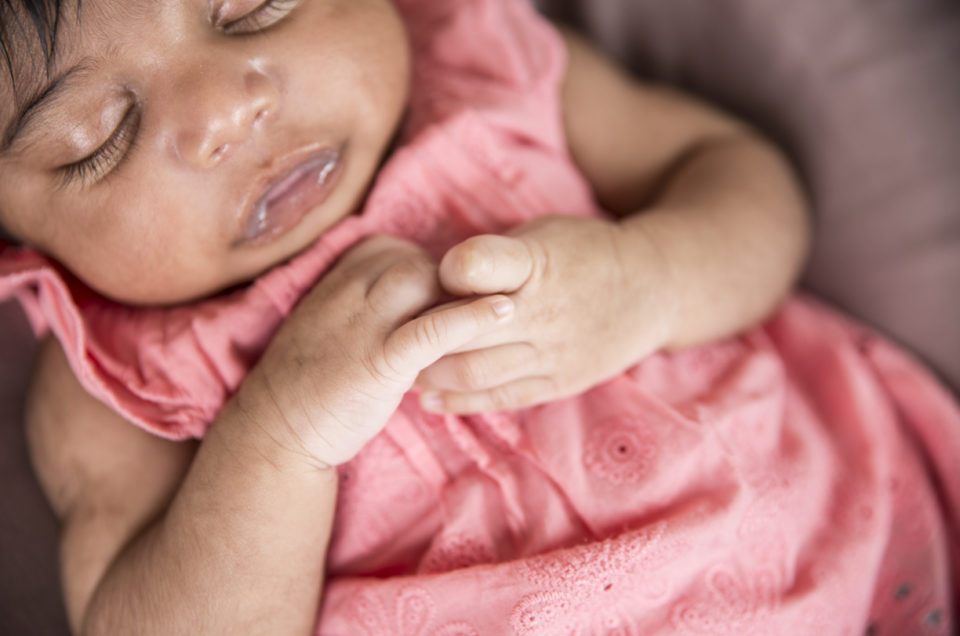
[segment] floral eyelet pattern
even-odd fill
[[[585,446],[583,460],[588,469],[597,476],[617,485],[640,482],[654,469],[657,452],[657,437],[651,430],[644,428],[642,423],[629,416],[619,416],[601,423],[591,431]]]

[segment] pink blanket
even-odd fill
[[[521,411],[460,418],[426,415],[409,396],[378,438],[342,469],[343,481],[318,634],[862,634],[951,633],[956,607],[956,573],[960,571],[960,409],[926,372],[885,342],[806,298],[789,301],[763,328],[733,340],[674,355],[654,355],[621,376],[574,398]],[[543,214],[601,215],[565,150],[558,97],[565,59],[559,36],[519,0],[399,0],[415,47],[415,90],[400,146],[379,175],[363,213],[342,222],[302,255],[237,293],[166,311],[123,307],[100,298],[40,254],[8,247],[0,255],[0,294],[21,297],[38,329],[53,329],[83,386],[133,422],[168,439],[201,436],[297,301],[341,252],[363,237],[381,231],[414,239],[437,255],[466,236],[503,230]]]

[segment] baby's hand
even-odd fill
[[[474,237],[452,248],[440,262],[440,280],[446,291],[455,295],[509,294],[516,304],[516,317],[511,324],[489,333],[427,368],[416,383],[427,390],[421,396],[423,407],[436,412],[464,413],[520,408],[572,395],[610,378],[668,343],[673,306],[664,262],[652,243],[633,234],[627,239],[617,222],[569,217],[547,217],[522,226],[508,236],[488,235]]]
[[[372,238],[353,249],[304,298],[278,334],[238,395],[242,405],[280,446],[303,456],[310,464],[322,467],[339,465],[350,459],[381,430],[420,372],[442,356],[496,328],[511,318],[514,304],[504,296],[490,296],[420,315],[441,298],[436,264],[412,244],[385,237]]]

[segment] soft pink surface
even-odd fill
[[[564,634],[568,633],[861,634],[872,623],[876,634],[951,633],[960,550],[960,410],[925,372],[891,346],[808,299],[793,299],[765,327],[734,340],[674,355],[656,355],[580,397],[521,411],[462,418],[426,415],[409,396],[381,434],[344,468],[319,634]],[[364,236],[381,231],[412,238],[437,254],[471,234],[499,231],[547,213],[599,214],[564,148],[557,97],[565,59],[560,39],[523,3],[515,0],[401,1],[416,49],[416,90],[401,145],[379,176],[363,214],[343,221],[309,251],[239,292],[193,306],[160,311],[122,307],[101,299],[37,254],[9,249],[0,258],[0,294],[17,293],[39,327],[52,327],[84,386],[140,426],[168,438],[200,437],[296,302],[341,252]]]

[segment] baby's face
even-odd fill
[[[56,58],[48,78],[44,74],[38,44],[18,46],[18,61],[37,59],[35,76],[21,68],[16,100],[4,70],[0,90],[0,223],[24,242],[55,257],[87,283],[108,296],[130,303],[175,303],[199,297],[249,279],[310,245],[326,228],[358,208],[399,123],[406,102],[410,61],[404,27],[390,0],[83,0],[79,20],[71,2],[64,8]],[[23,117],[17,114],[45,94]],[[10,16],[2,17],[10,34]]]

